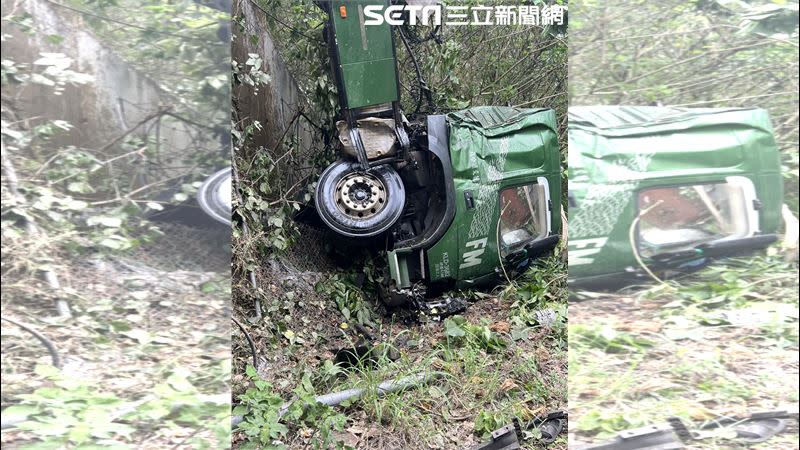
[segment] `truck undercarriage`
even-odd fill
[[[388,306],[420,305],[429,292],[439,293],[447,289],[486,286],[523,271],[530,261],[556,247],[560,230],[560,159],[553,111],[482,106],[450,114],[413,115],[410,121],[401,109],[395,41],[396,34],[406,43],[404,32],[387,24],[365,26],[363,8],[367,4],[384,5],[381,1],[317,3],[329,16],[323,31],[338,91],[340,112],[336,125],[339,159],[324,169],[315,184],[314,209],[321,222],[341,238],[387,252],[387,270],[380,296]],[[417,69],[421,101],[429,90]]]

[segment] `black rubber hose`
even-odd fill
[[[419,92],[418,94],[417,103],[413,114],[417,114],[421,108],[424,92],[424,91],[428,89],[422,77],[421,69],[402,28],[399,30],[399,34],[404,45],[412,60],[415,70],[417,78]]]
[[[0,319],[17,326],[35,336],[47,349],[51,357],[53,366],[59,369],[61,368],[61,362],[59,354],[54,344],[47,338],[29,325],[17,321],[0,315]]]
[[[231,317],[232,321],[236,324],[245,337],[248,342],[252,356],[254,369],[258,369],[258,362],[256,348],[251,336],[240,322],[235,318]]]

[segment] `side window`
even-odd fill
[[[547,225],[548,203],[546,187],[540,184],[532,184],[528,185],[508,188],[500,192],[500,215],[498,240],[500,244],[500,254],[504,257],[521,249],[532,241],[546,237],[548,232]]]
[[[703,243],[722,239],[740,238],[752,235],[755,224],[750,223],[752,216],[752,199],[748,199],[748,188],[740,183],[721,182],[712,184],[705,184],[647,189],[638,193],[638,204],[640,215],[638,230],[638,250],[644,256],[652,256],[659,253],[686,250]]]

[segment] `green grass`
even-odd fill
[[[580,440],[596,442],[608,438],[625,429],[663,422],[671,415],[696,423],[722,416],[742,416],[752,412],[777,408],[781,405],[797,402],[797,378],[796,353],[798,346],[797,268],[777,258],[759,257],[737,260],[708,268],[692,276],[628,294],[604,294],[570,306],[570,404],[576,435]],[[797,448],[797,435],[789,433],[770,442],[765,448]],[[709,439],[700,448],[723,448],[731,443],[720,439]]]
[[[488,295],[471,292],[457,293],[477,300],[462,315],[449,317],[442,322],[411,324],[396,323],[377,312],[371,296],[352,293],[356,288],[343,273],[318,286],[317,292],[330,296],[330,305],[324,314],[331,316],[328,335],[345,336],[339,342],[353,344],[352,330],[339,328],[345,307],[353,324],[363,317],[376,324],[374,333],[386,350],[393,348],[400,358],[393,361],[388,358],[388,351],[378,352],[375,357],[349,368],[341,367],[330,357],[308,358],[316,362],[311,366],[297,366],[270,381],[268,396],[276,392],[286,400],[291,399],[271,386],[295,386],[307,379],[307,389],[318,395],[352,388],[366,388],[363,398],[331,409],[346,418],[344,431],[332,434],[340,445],[367,448],[379,444],[363,441],[353,444],[353,435],[371,429],[386,446],[394,448],[460,448],[481,442],[491,432],[516,418],[525,421],[545,412],[566,407],[566,278],[564,265],[556,257],[543,261],[514,283]],[[322,445],[321,436],[309,433],[318,423],[285,419],[286,432],[279,440],[289,448]],[[323,355],[332,343],[325,339],[288,342],[284,336],[272,349],[296,360],[310,355]],[[377,395],[377,387],[381,382],[421,373],[437,375],[428,382],[405,392]],[[554,319],[548,324],[540,323],[535,312],[543,309],[555,310]],[[524,443],[526,448],[535,448],[534,431]],[[566,435],[553,448],[566,448]],[[300,336],[309,333],[287,323]],[[290,314],[285,310],[279,310],[283,317]]]

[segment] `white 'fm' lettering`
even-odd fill
[[[569,265],[583,265],[592,263],[595,259],[588,257],[600,252],[609,238],[594,238],[592,239],[578,240],[569,242],[569,247],[573,247],[569,251]]]
[[[463,257],[463,261],[459,268],[462,269],[481,264],[480,256],[485,252],[486,243],[488,238],[481,238],[483,239],[474,240],[467,243],[466,247],[475,249],[464,253]]]

